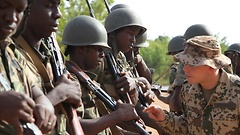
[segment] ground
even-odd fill
[[[169,110],[169,106],[161,101],[159,100],[155,97],[154,102],[151,104],[161,106],[163,109],[168,110]],[[151,131],[153,133],[150,135],[158,135],[158,133],[155,129],[148,127],[146,129],[147,131]],[[163,93],[163,94],[167,96],[167,93]]]

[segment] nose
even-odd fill
[[[101,58],[105,57],[105,54],[102,48],[99,48],[98,53],[99,51],[99,57]]]
[[[18,15],[16,11],[13,9],[9,9],[7,13],[6,11],[5,17],[4,17],[6,21],[10,22],[11,23],[19,21],[18,20],[17,14]],[[23,15],[23,12],[22,13]]]
[[[56,8],[53,13],[54,18],[59,19],[62,17],[62,14],[59,8],[60,7],[56,7]]]
[[[183,71],[186,73],[190,71],[190,65],[185,64],[183,68]]]
[[[133,35],[133,44],[136,44],[136,35]]]

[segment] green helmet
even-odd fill
[[[126,4],[118,4],[114,5],[110,10],[112,11],[120,8],[130,8],[130,6]]]
[[[128,8],[118,8],[120,9],[116,9],[110,13],[107,17],[105,21],[105,27],[108,33],[114,32],[114,31],[124,27],[132,26],[136,26],[140,27],[140,31],[138,35],[139,36],[143,34],[146,30],[146,29],[143,25],[141,19],[137,14],[136,12]]]
[[[176,53],[184,50],[184,42],[186,41],[184,37],[182,36],[177,36],[173,38],[169,41],[168,46],[168,53],[167,51],[166,55],[172,55],[172,53]]]
[[[102,24],[97,20],[96,19],[89,16],[82,15],[73,18],[67,23],[63,32],[62,41],[61,43],[66,45],[73,46],[83,46],[96,45],[105,47],[110,48],[107,43],[107,35],[106,30]]]
[[[138,48],[143,47],[148,47],[149,46],[149,42],[147,40],[147,32],[144,32],[141,36],[136,39],[136,44],[132,45],[135,47],[140,47]]]
[[[226,51],[225,50],[224,54],[228,52],[235,52],[240,53],[240,43],[235,43],[231,45],[230,45]]]
[[[184,36],[187,40],[193,37],[198,36],[206,35],[213,36],[213,35],[209,28],[206,26],[202,24],[196,24],[191,26],[185,31]]]

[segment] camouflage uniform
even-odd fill
[[[192,134],[211,135],[225,134],[238,135],[240,134],[240,127],[239,129],[240,121],[240,94],[240,78],[226,72],[223,67],[231,63],[230,59],[221,53],[221,49],[217,39],[212,36],[197,36],[186,41],[186,46],[184,51],[173,56],[183,63],[192,66],[202,66],[204,65],[216,70],[211,70],[213,74],[218,71],[218,75],[213,78],[217,81],[216,86],[210,90],[205,89],[198,83],[191,84],[189,83],[185,83],[182,88],[180,96],[180,100],[182,107],[183,114],[181,116],[177,116],[172,113],[165,112],[165,119],[159,123],[167,132],[172,133]]]
[[[93,119],[100,118],[101,116],[100,111],[99,113],[99,108],[98,104],[103,104],[92,92],[79,81],[81,85],[82,95],[82,99],[83,105],[77,109],[78,116],[81,116],[82,119]],[[93,80],[96,80],[97,76],[95,73],[87,71],[83,71]],[[99,133],[96,135],[110,135],[111,133],[110,129],[108,128]],[[77,78],[75,74],[73,73],[71,73],[73,76]],[[72,60],[71,62],[73,63]],[[75,66],[77,65],[76,63]]]
[[[175,62],[174,60],[174,63],[170,66],[169,77],[169,83],[170,85],[167,91],[169,93],[173,91],[175,90],[173,89],[172,86],[173,83],[176,78],[177,71],[179,63],[180,62]]]
[[[38,87],[40,84],[40,78],[39,74],[37,74],[35,67],[30,63],[26,61],[26,60],[21,54],[14,44],[10,38],[9,38],[2,42],[0,46],[6,46],[6,48],[5,49],[0,51],[1,56],[2,56],[0,60],[0,65],[1,77],[4,77],[2,78],[1,79],[0,88],[1,93],[3,91],[8,91],[10,87],[15,91],[21,93],[28,94],[26,95],[30,96],[32,95],[31,88],[32,88],[37,85]],[[16,134],[15,129],[11,126],[2,121],[0,121],[0,135],[11,135]],[[3,86],[2,83],[5,82],[8,84],[9,88]]]
[[[43,40],[42,43],[39,49],[39,51],[34,48],[33,47],[34,52],[38,55],[41,61],[45,67],[46,70],[48,74],[50,80],[53,81],[53,73],[51,63],[50,64],[51,53],[47,46],[47,45]],[[66,130],[66,117],[58,106],[56,106],[55,109],[55,113],[57,117],[56,130],[57,131],[52,131],[47,135],[53,135],[57,134],[60,135],[64,135],[67,133]],[[33,64],[35,64],[34,63],[31,57],[26,51],[21,48],[20,47],[22,46],[22,42],[21,44],[18,39],[21,38],[24,40],[20,35],[16,41],[19,45],[19,46],[21,53],[27,60]],[[48,91],[52,90],[53,86],[53,84],[49,85],[50,84],[44,84],[44,83],[41,79],[41,87],[43,87],[43,92],[45,93]],[[32,47],[32,46],[28,44],[27,43],[28,47]],[[36,71],[38,71],[37,69]]]
[[[182,91],[180,97],[183,108],[183,115],[176,117],[172,117],[174,114],[166,112],[166,117],[163,122],[159,122],[168,133],[179,133],[197,135],[195,134],[203,135],[207,135],[211,134],[216,135],[220,134],[223,135],[225,134],[238,135],[240,134],[240,130],[239,126],[240,122],[240,115],[239,117],[240,111],[240,78],[236,76],[227,73],[223,70],[221,70],[222,74],[215,92],[212,95],[208,103],[204,99],[202,91],[198,84],[190,85],[192,84],[184,83]]]

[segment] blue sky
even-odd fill
[[[165,35],[171,37],[184,34],[185,30],[190,26],[194,24],[199,24],[199,23],[207,25],[211,30],[214,34],[218,34],[220,38],[227,37],[227,42],[230,44],[240,42],[240,22],[239,15],[240,17],[239,6],[239,2],[236,0],[115,0],[115,4],[122,3],[127,4],[132,7],[141,17],[144,24],[148,30],[148,39],[154,39],[161,35]]]

